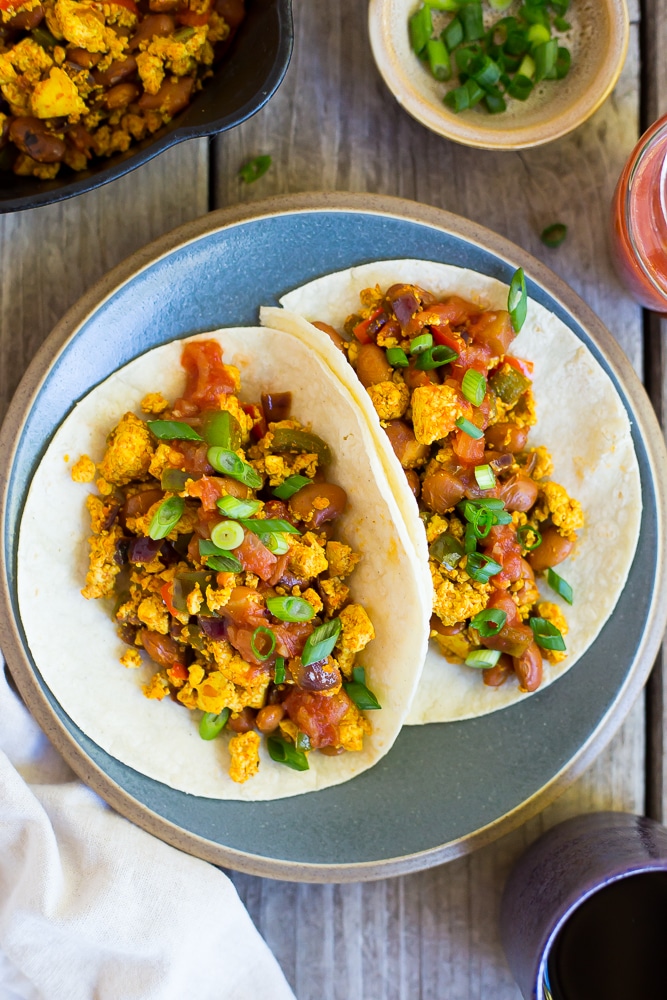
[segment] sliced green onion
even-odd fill
[[[501,94],[494,94],[486,93],[484,100],[488,111],[492,114],[502,113],[506,110],[507,105]]]
[[[487,508],[482,508],[478,509],[470,523],[477,539],[482,539],[487,537],[492,527],[497,523],[495,513]]]
[[[315,629],[307,639],[301,657],[302,665],[306,666],[325,659],[333,650],[341,630],[342,625],[340,618],[336,618]]]
[[[484,436],[484,432],[473,423],[465,418],[461,417],[456,420],[456,425],[459,429],[472,438],[478,440]]]
[[[475,532],[474,524],[471,522],[466,525],[464,539],[465,554],[469,555],[476,552],[478,538]]]
[[[217,500],[217,507],[221,512],[229,517],[236,518],[248,518],[255,514],[262,506],[260,501],[239,499],[230,495],[226,495]]]
[[[569,31],[571,27],[571,23],[561,16],[557,16],[554,20],[554,27],[560,32],[565,32]]]
[[[240,481],[251,488],[256,489],[262,486],[262,478],[253,467],[246,463],[233,451],[217,446],[211,446],[207,452],[207,460],[216,470]]]
[[[222,410],[220,411],[205,411],[202,417],[202,434],[210,447],[216,446],[235,452],[242,444],[242,434],[240,426],[237,420],[229,411]]]
[[[162,489],[175,492],[183,490],[188,480],[193,479],[193,474],[185,472],[179,469],[167,468],[162,471],[160,483]]]
[[[532,629],[535,641],[538,646],[548,650],[565,651],[566,646],[561,632],[553,623],[546,619],[537,617],[529,618],[528,623]]]
[[[462,514],[466,521],[476,524],[478,519],[478,512],[481,510],[487,510],[493,515],[493,524],[506,524],[511,523],[512,519],[511,514],[505,510],[503,501],[498,498],[486,497],[470,500],[466,500],[459,504],[457,508]]]
[[[433,9],[451,12],[457,12],[460,8],[465,0],[429,0],[429,6]]]
[[[517,529],[517,539],[522,547],[527,551],[532,551],[538,547],[542,541],[542,537],[539,531],[528,524],[524,524]],[[535,541],[529,545],[525,539],[531,534],[535,536]]]
[[[480,86],[486,89],[493,87],[498,83],[501,73],[500,67],[490,56],[480,53],[470,65],[468,70],[470,74]]]
[[[526,318],[527,310],[527,293],[524,273],[522,268],[518,268],[514,274],[511,281],[508,297],[508,309],[513,327],[516,333],[520,331]]]
[[[239,178],[244,182],[249,184],[254,182],[261,178],[268,170],[272,163],[271,155],[260,155],[252,159],[242,166],[239,172]]]
[[[504,47],[505,54],[511,56],[522,56],[529,50],[529,44],[526,33],[522,30],[509,30]]]
[[[409,363],[409,360],[404,350],[396,347],[387,348],[386,355],[388,363],[393,367],[408,367]]]
[[[496,483],[495,477],[490,465],[485,464],[483,465],[475,466],[474,473],[476,481],[480,489],[485,490],[493,489],[495,487]]]
[[[274,671],[274,684],[278,685],[285,682],[285,661],[284,657],[277,657],[275,662]]]
[[[539,45],[533,50],[535,62],[535,83],[542,79],[556,78],[556,64],[558,53],[558,44],[556,39],[551,39]]]
[[[244,539],[244,530],[238,522],[229,520],[225,520],[215,525],[211,531],[211,540],[220,550],[231,550],[236,548],[242,544]]]
[[[299,530],[293,526],[290,522],[284,519],[254,519],[238,518],[239,524],[256,534],[265,534],[286,533],[300,535]]]
[[[294,475],[288,477],[278,486],[273,490],[273,495],[282,500],[286,500],[290,498],[301,489],[306,486],[312,484],[313,480],[301,475]]]
[[[264,626],[259,626],[252,632],[250,645],[253,653],[258,660],[263,661],[269,658],[275,649],[276,643],[275,635],[272,630]],[[268,650],[263,651],[258,648],[257,641],[262,637],[267,637],[269,641],[269,646]]]
[[[482,669],[487,669],[496,665],[501,655],[500,650],[483,649],[474,650],[466,657],[465,664],[471,667]]]
[[[410,17],[408,22],[410,39],[413,50],[419,56],[426,47],[426,45],[431,36],[433,29],[431,11],[430,6],[426,5],[420,8]]]
[[[415,368],[419,370],[432,370],[457,359],[459,355],[455,350],[443,345],[439,345],[428,348],[417,355],[415,363]]]
[[[530,95],[534,87],[533,80],[521,74],[517,73],[512,79],[507,89],[509,96],[522,101],[526,100]]]
[[[229,555],[213,555],[207,557],[206,564],[207,568],[212,569],[217,572],[234,573],[240,573],[243,568],[241,563],[236,557]]]
[[[517,76],[525,78],[531,81],[534,81],[536,70],[535,60],[529,55],[525,55],[523,58],[521,63],[517,72]]]
[[[464,34],[462,25],[460,19],[456,15],[442,32],[441,37],[450,52],[459,45],[463,40]]]
[[[550,587],[569,604],[573,605],[573,590],[570,584],[556,573],[551,567],[547,571],[547,582]]]
[[[489,557],[481,553],[475,552],[471,552],[467,558],[466,571],[471,578],[477,582],[486,583],[494,576],[502,570],[502,566]]]
[[[282,739],[275,737],[267,737],[267,747],[270,758],[276,762],[281,763],[297,771],[304,771],[309,769],[309,765],[306,754],[299,750],[290,743]]]
[[[499,608],[494,608],[481,611],[471,619],[470,625],[478,631],[480,636],[485,637],[491,637],[496,635],[501,631],[507,620],[507,613]]]
[[[429,556],[448,570],[453,570],[456,566],[464,554],[465,550],[461,542],[454,536],[447,532],[443,532],[429,545]]]
[[[283,555],[289,551],[290,546],[286,539],[281,534],[267,534],[260,536],[260,539],[269,551],[278,556]]]
[[[479,407],[483,401],[487,388],[487,384],[485,376],[480,372],[470,367],[465,373],[461,385],[462,391],[465,398],[475,406]]]
[[[539,23],[531,25],[527,32],[527,38],[532,48],[534,48],[543,43],[550,41],[551,37],[549,28],[543,24]]]
[[[294,596],[278,596],[266,598],[266,606],[272,616],[282,621],[293,622],[306,622],[311,620],[315,615],[314,609],[310,603],[302,598]]]
[[[556,75],[556,79],[561,80],[568,74],[571,63],[571,55],[569,50],[564,47],[559,47],[558,50],[555,67]]]
[[[446,81],[451,78],[452,72],[449,54],[445,45],[441,38],[427,40],[426,53],[431,72],[435,79],[441,81]]]
[[[205,713],[202,717],[199,724],[199,734],[202,739],[209,740],[216,738],[225,726],[228,720],[230,713],[230,709],[226,706],[219,714],[211,713]]]
[[[411,340],[409,350],[412,355],[416,355],[427,350],[433,346],[433,336],[429,333],[423,334],[416,337]]]
[[[185,508],[185,502],[184,498],[177,496],[173,496],[161,502],[161,503],[152,516],[149,528],[149,538],[156,540],[166,537],[175,527],[180,519]]]
[[[468,109],[473,107],[483,99],[484,95],[484,90],[479,86],[475,80],[469,78],[462,86],[448,92],[443,99],[447,105],[457,112]]]
[[[567,235],[567,226],[562,223],[554,223],[543,230],[540,238],[545,245],[550,248],[556,248],[562,244]]]
[[[358,708],[363,711],[376,710],[381,709],[381,705],[376,697],[367,686],[365,682],[365,671],[363,667],[359,666],[353,668],[351,681],[343,684],[345,691]]]
[[[473,42],[482,38],[484,34],[484,29],[482,9],[480,2],[466,2],[461,8],[458,13],[463,29],[466,41]]]
[[[156,420],[147,422],[147,426],[154,436],[161,440],[186,440],[201,441],[203,437],[189,425],[183,422],[177,421]]]

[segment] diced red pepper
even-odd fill
[[[463,430],[458,430],[453,437],[452,444],[453,451],[463,464],[470,465],[478,465],[483,462],[485,446],[485,441],[483,436],[477,439],[472,437]]]
[[[28,0],[0,0],[0,10],[18,9],[28,2]]]
[[[257,535],[250,531],[246,531],[243,542],[232,553],[237,557],[246,571],[255,574],[265,581],[269,581],[272,577],[278,558],[262,543]]]
[[[188,669],[183,663],[176,662],[169,668],[167,668],[167,672],[170,677],[175,680],[187,680],[189,675]]]
[[[253,425],[250,432],[251,437],[257,441],[261,440],[268,431],[268,426],[262,409],[259,405],[251,403],[246,403],[242,405],[244,411],[253,421]]]
[[[176,617],[179,613],[173,604],[173,580],[161,586],[160,593],[163,600],[170,614]]]
[[[377,308],[367,319],[362,321],[353,328],[353,333],[355,337],[360,343],[365,344],[372,342],[373,339],[370,334],[369,330],[371,325],[384,311],[382,308]]]

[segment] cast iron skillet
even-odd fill
[[[245,121],[263,107],[280,85],[289,64],[293,43],[292,0],[246,0],[246,15],[224,59],[187,109],[168,125],[148,138],[131,146],[126,152],[98,161],[85,172],[66,172],[51,181],[43,181],[33,177],[20,177],[8,172],[0,172],[0,214],[54,203],[91,190],[130,172],[164,150],[186,139],[202,137],[225,131]]]

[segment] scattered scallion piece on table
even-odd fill
[[[544,228],[540,238],[545,245],[550,248],[556,248],[562,244],[567,235],[567,225],[557,222]]]
[[[239,171],[239,179],[246,183],[253,183],[262,177],[268,170],[272,163],[272,159],[270,155],[264,154],[256,157],[244,164]]]

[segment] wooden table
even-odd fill
[[[606,244],[606,220],[614,183],[640,131],[667,109],[667,69],[657,61],[661,40],[667,41],[667,0],[630,0],[632,28],[628,59],[615,93],[587,124],[559,142],[524,152],[493,154],[457,146],[426,131],[399,108],[385,88],[372,61],[366,29],[366,0],[294,0],[295,48],[287,78],[270,104],[243,126],[210,143],[204,140],[182,144],[121,180],[61,205],[0,217],[0,418],[30,360],[59,317],[93,282],[132,251],[174,227],[218,207],[277,194],[315,190],[369,191],[402,196],[456,212],[500,232],[536,255],[573,286],[609,327],[646,383],[660,413],[664,407],[662,364],[666,328],[655,317],[647,316],[626,296],[610,269]],[[664,673],[658,664],[647,689],[605,751],[558,801],[514,833],[466,858],[418,874],[370,884],[307,886],[232,874],[236,886],[294,988],[298,1000],[487,1000],[520,1000],[499,945],[498,917],[500,892],[512,863],[541,831],[568,816],[590,810],[613,809],[643,813],[662,820],[667,801],[662,742]],[[236,179],[240,164],[260,153],[271,153],[274,165],[260,181],[248,187]],[[568,224],[568,238],[562,248],[550,251],[538,239],[542,228],[556,220]]]

